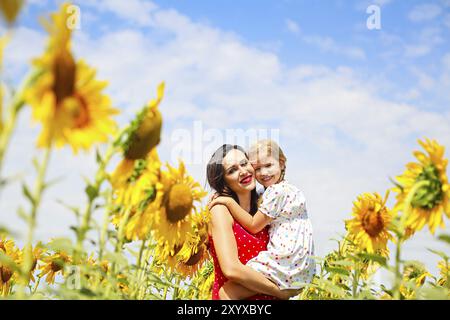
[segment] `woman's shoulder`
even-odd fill
[[[220,223],[220,224],[224,223],[228,223],[232,224],[234,220],[228,208],[224,205],[216,205],[210,209],[211,217],[211,221],[213,224],[216,223]]]

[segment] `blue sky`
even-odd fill
[[[109,80],[108,93],[122,113],[117,120],[123,125],[149,99],[155,96],[157,84],[164,79],[167,87],[161,110],[165,119],[163,137],[159,150],[162,159],[176,163],[180,135],[186,138],[187,154],[201,154],[200,160],[186,164],[192,175],[203,184],[206,161],[214,149],[227,140],[226,130],[278,130],[280,143],[288,157],[287,178],[305,192],[314,226],[319,256],[325,254],[335,246],[329,239],[344,231],[343,220],[349,218],[353,201],[361,192],[383,192],[392,186],[388,178],[402,173],[405,164],[413,159],[411,152],[418,148],[417,139],[427,137],[436,139],[450,150],[450,0],[422,1],[378,0],[370,1],[243,1],[239,3],[224,0],[210,1],[79,0],[74,2],[81,8],[81,29],[74,33],[75,54],[97,68],[99,78]],[[96,169],[92,154],[71,155],[68,149],[54,153],[51,177],[66,177],[62,184],[47,193],[48,203],[43,207],[38,235],[43,238],[66,235],[67,225],[73,222],[52,199],[64,197],[70,205],[84,202],[82,174],[88,176]],[[20,17],[13,40],[5,53],[6,79],[17,83],[29,66],[30,59],[40,54],[45,44],[45,34],[37,18],[56,9],[56,1],[33,0]],[[30,154],[39,126],[30,128],[29,110],[25,110],[15,137],[19,143],[13,144],[9,152],[7,171],[21,173],[32,182]],[[406,246],[406,257],[427,260],[430,270],[435,270],[436,258],[426,251],[426,247],[445,249],[425,230]],[[3,196],[16,201],[0,202],[0,215],[15,211],[20,201],[20,183],[4,191]],[[381,30],[368,30],[366,9],[372,3],[381,8]],[[9,224],[19,229],[20,221],[12,217]],[[247,147],[250,142],[244,131],[242,146]],[[215,134],[220,137],[213,143],[208,143]],[[200,123],[202,128],[199,135],[195,129]]]
[[[444,110],[449,102],[448,96],[432,88],[433,84],[429,78],[439,79],[442,61],[449,50],[450,26],[450,12],[448,0],[424,1],[419,0],[405,1],[362,1],[245,1],[237,5],[229,1],[194,1],[170,0],[151,2],[161,9],[174,9],[197,22],[232,33],[251,46],[276,53],[284,65],[290,67],[300,64],[325,64],[330,67],[349,66],[356,69],[364,80],[382,81],[386,83],[379,93],[384,96],[397,101],[414,99],[421,107],[434,110]],[[83,23],[91,36],[99,36],[103,33],[100,25],[109,30],[118,30],[130,27],[139,27],[138,23],[129,19],[123,19],[107,10],[94,10],[85,4],[93,1],[78,1],[83,13],[91,17],[95,15],[97,20]],[[37,16],[54,8],[57,1],[47,1],[31,7],[21,20],[22,24],[38,28]],[[381,30],[367,30],[366,23],[368,16],[365,9],[371,4],[377,4],[381,9]],[[152,28],[140,28],[145,34],[155,36]]]

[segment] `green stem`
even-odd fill
[[[38,209],[41,203],[42,199],[42,195],[45,188],[45,177],[47,170],[50,158],[51,152],[51,144],[45,149],[44,158],[42,164],[39,166],[37,179],[35,183],[31,212],[28,223],[28,231],[27,240],[24,252],[24,261],[22,269],[22,274],[24,278],[24,283],[28,283],[33,262],[32,249],[32,245],[34,236],[34,232],[36,225]],[[24,290],[20,290],[19,292],[24,293]]]
[[[447,282],[446,280],[446,286],[450,291],[450,277],[449,266],[448,259],[445,259],[446,265],[446,272],[447,270],[446,274],[447,280],[446,278]]]
[[[18,90],[14,95],[11,106],[9,108],[9,117],[6,123],[5,127],[0,129],[0,179],[3,166],[4,157],[7,149],[9,145],[10,140],[16,126],[17,122],[18,115],[22,108],[26,103],[24,97],[24,93],[27,88],[42,72],[38,70],[29,74],[23,81]]]
[[[178,299],[179,290],[178,285],[179,287],[180,281],[181,281],[179,276],[176,277],[175,285],[177,286],[175,286],[173,295],[172,300],[174,300]]]
[[[145,252],[144,255],[144,263],[147,263],[144,267],[142,275],[144,276],[144,279],[147,272],[152,272],[154,266],[155,260],[156,259],[152,259],[152,262],[149,264],[148,262],[153,252],[152,248],[148,247]],[[138,295],[138,300],[143,300],[145,296],[146,289],[145,284],[148,281],[145,281],[143,286],[141,283]]]
[[[394,299],[399,300],[400,300],[401,297],[400,290],[402,279],[402,275],[400,270],[401,258],[401,245],[403,241],[402,238],[398,238],[397,241],[395,259],[395,276],[394,295]]]
[[[353,274],[353,278],[352,293],[353,299],[356,299],[357,297],[357,291],[359,279],[359,266],[357,262],[355,260],[354,265],[354,269],[355,269]]]
[[[168,286],[166,286],[164,290],[163,296],[164,294],[164,300],[167,300],[168,288]]]
[[[100,262],[103,258],[103,255],[105,248],[106,241],[109,222],[111,210],[112,202],[112,194],[110,191],[109,194],[107,198],[108,202],[107,200],[108,205],[105,211],[103,219],[103,223],[100,235],[99,244],[99,258]]]
[[[0,134],[0,178],[1,176],[1,172],[3,165],[4,157],[7,149],[9,145],[10,140],[16,126],[17,122],[18,114],[25,102],[23,99],[20,99],[11,106],[9,118]]]
[[[146,240],[142,240],[142,242],[137,260],[136,267],[136,271],[134,287],[132,296],[136,299],[139,291],[142,274],[141,266],[143,253],[146,247]]]
[[[102,183],[106,180],[107,175],[105,171],[106,167],[115,151],[114,145],[110,145],[106,153],[105,158],[101,163],[97,172],[94,184],[92,187],[93,192],[95,192],[95,196],[89,196],[89,200],[86,208],[84,213],[82,223],[77,233],[77,243],[75,255],[74,260],[77,261],[80,257],[83,250],[83,241],[85,240],[86,234],[89,229],[92,213],[92,209],[94,202],[98,196],[100,192],[100,188]]]
[[[35,286],[32,292],[32,294],[33,296],[36,292],[40,282],[41,278],[42,277],[38,277],[37,281],[36,282]]]
[[[131,212],[132,211],[127,209],[122,219],[121,219],[117,234],[117,240],[115,248],[115,253],[118,253],[122,248],[125,234],[124,230],[130,216]],[[115,275],[116,273],[116,262],[114,261],[112,265],[112,270]],[[120,210],[122,211],[118,214],[122,214],[123,210]]]

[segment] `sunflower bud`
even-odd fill
[[[143,119],[136,131],[134,131],[130,137],[130,142],[125,151],[125,157],[132,160],[145,158],[148,153],[155,147],[159,144],[160,140],[161,131],[162,125],[162,116],[159,110],[149,110],[147,115]]]
[[[144,159],[151,150],[159,144],[161,135],[162,121],[162,116],[158,108],[159,104],[163,97],[165,85],[163,81],[158,87],[157,92],[157,99],[152,100],[138,115],[132,123],[126,140],[124,146],[124,154],[125,158],[131,160]]]
[[[24,3],[24,0],[1,0],[0,3],[0,11],[2,14],[7,23],[12,24],[16,19]]]

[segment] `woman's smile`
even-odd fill
[[[254,177],[250,174],[246,176],[240,180],[240,183],[246,185],[252,182],[253,178]]]

